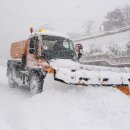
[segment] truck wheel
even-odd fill
[[[15,81],[13,77],[13,71],[11,70],[8,76],[8,81],[9,87],[13,88],[17,86],[16,85]]]
[[[30,82],[30,86],[29,84],[31,94],[34,94],[32,95],[37,94],[41,92],[42,92],[43,88],[43,84],[44,80],[45,79],[41,78],[42,77],[38,74],[34,73],[31,75]]]

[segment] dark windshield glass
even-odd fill
[[[53,59],[57,58],[62,59],[73,59],[75,55],[74,47],[72,41],[68,40],[70,39],[61,38],[63,37],[49,36],[42,36],[43,48],[45,48],[44,52],[43,50],[43,56],[44,54],[46,58],[49,59]]]

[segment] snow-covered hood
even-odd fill
[[[54,59],[50,61],[50,65],[55,69],[61,68],[72,69],[80,69],[81,67],[81,65],[79,63],[72,60],[66,59],[58,59],[54,60]]]

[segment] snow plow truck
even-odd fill
[[[82,50],[83,48],[81,44],[74,45],[72,41],[66,35],[50,31],[43,29],[41,29],[37,31],[32,31],[28,39],[13,43],[11,44],[10,55],[12,57],[8,60],[7,65],[7,72],[8,82],[10,87],[14,87],[21,86],[29,88],[32,94],[36,94],[41,92],[43,91],[44,81],[45,78],[48,73],[52,75],[55,81],[56,80],[65,83],[69,85],[74,84],[72,85],[93,86],[97,86],[114,87],[129,95],[130,93],[129,87],[130,81],[130,73],[124,72],[119,73],[117,72],[105,71],[101,71],[89,70],[86,65],[83,65],[79,63],[79,59],[82,55]]]

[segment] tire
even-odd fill
[[[44,79],[42,75],[41,76],[39,72],[34,72],[32,73],[31,73],[29,86],[31,94],[34,95],[42,92],[43,88]]]

